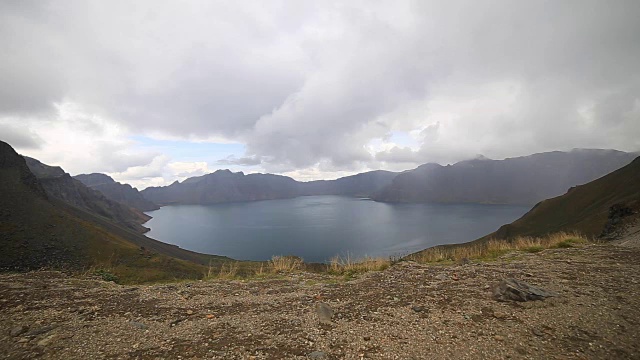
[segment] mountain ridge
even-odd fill
[[[67,269],[77,271],[95,268],[106,268],[121,277],[122,282],[143,282],[187,278],[201,278],[208,266],[216,265],[234,260],[225,257],[195,253],[147,237],[108,218],[94,213],[87,209],[67,203],[59,197],[48,195],[46,189],[28,167],[26,159],[16,153],[10,145],[0,140],[0,248],[0,271],[24,271],[45,268]],[[67,178],[54,168],[50,175]]]
[[[93,173],[89,174],[81,174],[73,176],[73,178],[81,182],[86,186],[99,192],[109,199],[126,205],[142,212],[150,211],[159,209],[159,206],[144,198],[136,188],[128,184],[121,183],[116,181],[108,175],[100,173]]]
[[[638,154],[606,149],[574,149],[570,151],[554,151],[496,160],[489,159],[481,155],[450,165],[427,163],[403,172],[376,170],[331,180],[321,180],[302,182],[283,175],[269,174],[246,174],[225,169],[175,182],[168,186],[150,187],[139,192],[144,198],[161,205],[178,203],[187,204],[208,204],[290,198],[311,195],[335,195],[369,197],[379,202],[452,203],[470,203],[532,205],[544,199],[562,194],[568,188],[591,181],[629,163]]]
[[[190,204],[211,204],[225,202],[236,202],[292,198],[300,196],[321,195],[368,196],[378,189],[390,183],[396,173],[380,170],[367,172],[332,180],[324,180],[305,182],[300,182],[286,176],[273,174],[246,174],[225,169],[201,176],[188,178],[181,182],[177,181],[168,186],[147,188],[141,191],[142,196],[155,203],[163,205],[175,203]]]
[[[575,149],[569,152],[555,151],[532,154],[532,155],[495,160],[484,158],[465,160],[452,165],[445,166],[433,163],[424,164],[414,169],[398,174],[390,185],[371,196],[374,200],[384,202],[425,202],[448,203],[479,203],[532,205],[542,200],[562,194],[570,187],[586,183],[628,164],[638,155],[614,150],[590,149]]]
[[[78,180],[72,177],[60,167],[52,167],[42,163],[38,160],[28,157],[24,157],[29,170],[36,176],[50,198],[57,198],[73,206],[79,207],[105,217],[135,231],[143,233],[149,230],[141,225],[151,218],[151,217],[143,213],[124,204],[111,200],[98,191],[91,189]]]

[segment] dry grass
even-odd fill
[[[349,274],[362,273],[372,271],[381,271],[387,268],[392,264],[390,259],[366,257],[362,259],[356,260],[349,255],[345,257],[336,256],[330,260],[328,272],[335,274]]]
[[[208,267],[207,271],[204,277],[205,280],[222,279],[234,279],[238,277],[239,266],[240,266],[239,262],[230,262],[226,263],[223,263],[218,267],[210,263]]]
[[[222,264],[222,265],[219,272],[217,277],[220,279],[232,279],[236,278],[238,272],[239,264],[236,262],[232,262],[227,264]]]
[[[464,259],[492,259],[511,251],[523,251],[533,253],[537,252],[550,248],[565,248],[588,242],[588,240],[579,234],[561,232],[542,237],[520,237],[509,240],[496,240],[492,239],[485,242],[450,246],[437,246],[423,251],[408,257],[409,259],[424,263],[440,262],[445,261],[458,261]]]
[[[289,273],[298,271],[302,269],[303,263],[303,259],[299,257],[295,256],[275,256],[268,262],[269,270],[273,273]],[[259,272],[263,271],[262,266]]]

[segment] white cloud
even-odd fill
[[[226,3],[195,0],[184,2],[69,0],[62,7],[59,2],[46,0],[0,3],[0,39],[6,51],[0,62],[0,136],[22,146],[23,151],[55,164],[64,164],[70,172],[104,171],[133,177],[151,174],[145,181],[158,182],[177,177],[167,165],[184,159],[165,159],[165,168],[158,169],[162,154],[139,147],[129,139],[132,134],[164,139],[246,144],[247,152],[228,160],[228,166],[251,165],[250,169],[293,174],[307,178],[324,177],[376,168],[400,169],[431,161],[452,162],[480,153],[495,158],[577,147],[600,147],[634,151],[640,150],[640,46],[638,42],[640,7],[633,1],[526,2],[461,0],[452,2],[432,1],[273,2],[249,1]]]

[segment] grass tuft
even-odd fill
[[[236,262],[231,262],[227,264],[222,264],[222,265],[219,272],[217,276],[218,279],[232,279],[236,278],[238,272],[239,264]]]
[[[329,273],[341,275],[351,275],[373,271],[383,271],[391,265],[391,259],[366,257],[362,259],[356,260],[349,255],[344,257],[336,256],[332,258],[328,267]]]
[[[437,246],[409,256],[408,259],[423,263],[432,263],[458,261],[465,258],[487,260],[495,259],[509,252],[516,251],[522,251],[530,253],[537,253],[545,249],[554,248],[568,248],[587,243],[589,241],[577,233],[571,233],[559,232],[543,237],[519,237],[509,240],[499,240],[491,239],[487,241],[465,244],[449,246]]]
[[[99,276],[102,280],[106,281],[110,281],[115,283],[119,283],[119,278],[115,275],[110,272],[110,271],[103,269],[99,269],[95,270],[94,275]]]
[[[275,256],[269,261],[269,265],[271,272],[276,273],[290,273],[300,271],[304,263],[302,258],[295,256]]]

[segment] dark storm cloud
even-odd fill
[[[242,157],[223,159],[220,164],[262,165],[268,171],[285,171],[321,165],[327,171],[383,166],[395,163],[448,162],[482,153],[494,158],[572,147],[606,147],[637,151],[640,146],[640,47],[636,36],[640,33],[640,6],[637,1],[524,1],[462,1],[344,2],[262,2],[50,1],[3,2],[0,6],[0,42],[6,50],[0,60],[0,116],[39,116],[55,102],[71,101],[96,114],[109,118],[136,133],[161,133],[175,137],[196,138],[222,137],[247,144],[247,153]],[[389,143],[390,132],[414,133],[419,146]]]

